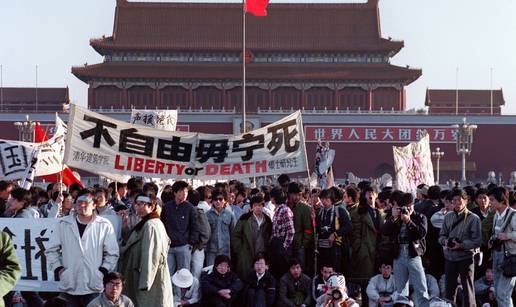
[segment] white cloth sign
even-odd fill
[[[57,284],[54,278],[54,274],[48,266],[45,254],[45,247],[48,243],[54,227],[57,220],[48,218],[40,219],[10,218],[2,218],[2,223],[0,229],[7,233],[11,236],[21,268],[21,277],[18,281],[14,289],[21,291],[47,291],[54,292],[58,291]]]
[[[415,193],[419,184],[426,184],[430,186],[434,184],[433,168],[428,134],[427,134],[417,142],[413,142],[406,146],[402,147],[393,146],[393,150],[395,171],[398,189],[408,193]]]
[[[63,156],[65,149],[65,134],[66,130],[63,122],[58,118],[56,118],[56,132],[52,138],[42,143],[35,143],[6,140],[0,140],[0,177],[4,180],[13,180],[24,179],[28,167],[30,167],[34,151],[39,147],[39,152],[37,155],[37,159],[35,176],[42,176],[56,173],[62,171]]]
[[[178,132],[142,127],[114,119],[74,105],[71,109],[66,146],[65,160],[67,165],[96,173],[103,172],[125,175],[159,178],[214,180],[245,178],[285,173],[306,172],[307,168],[306,153],[301,115],[299,111],[265,127],[254,130],[245,134],[233,135]]]
[[[146,110],[132,109],[131,120],[131,124],[143,125],[144,126],[159,129],[171,131],[175,131],[177,122],[178,114],[177,110]]]

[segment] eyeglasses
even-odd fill
[[[123,283],[121,282],[113,282],[111,281],[107,283],[109,285],[113,287],[121,288],[123,285]]]
[[[213,200],[217,201],[224,201],[224,198],[220,197]]]

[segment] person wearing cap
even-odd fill
[[[253,265],[253,260],[257,254],[267,252],[270,238],[272,233],[272,222],[270,218],[263,213],[264,201],[262,196],[258,195],[251,198],[251,211],[242,215],[238,221],[234,230],[231,235],[231,247],[236,259],[236,271],[240,278],[246,278]]]
[[[326,282],[326,289],[325,293],[318,297],[316,301],[316,307],[359,307],[359,304],[354,300],[348,297],[346,284],[345,277],[342,275],[337,273],[330,276]]]
[[[475,270],[474,257],[482,242],[481,223],[479,217],[466,208],[468,197],[465,191],[459,188],[456,188],[451,191],[452,202],[454,206],[454,210],[446,214],[440,233],[439,242],[443,248],[445,260],[445,281],[446,292],[445,297],[450,300],[455,301],[457,285],[457,277],[460,277],[463,289],[462,296],[462,306],[476,306],[476,302],[474,288],[474,272]]]
[[[156,211],[157,206],[157,199],[154,195],[139,194],[135,200],[135,209],[137,214],[141,219],[132,230],[128,240],[121,246],[119,266],[119,270],[126,278],[126,283],[125,292],[132,300],[136,307],[141,306],[159,306],[168,307],[173,304],[172,286],[167,262],[167,258],[169,246],[169,240],[165,228]]]
[[[200,306],[200,287],[199,280],[192,275],[189,270],[183,268],[176,272],[172,277],[174,300],[175,307],[182,307],[187,306],[196,307]]]
[[[427,199],[428,191],[429,186],[425,184],[421,184],[417,186],[416,193],[416,198],[414,202],[415,211],[418,212],[420,212],[420,208],[426,199]]]
[[[210,225],[211,235],[207,243],[206,254],[206,266],[213,265],[216,256],[222,254],[230,256],[231,250],[231,233],[235,227],[236,221],[234,214],[228,206],[227,201],[228,199],[226,190],[222,189],[216,189],[212,191],[212,208],[207,213],[207,218]]]
[[[58,282],[58,288],[62,292],[60,296],[72,306],[85,306],[103,291],[103,276],[115,268],[119,255],[119,249],[115,233],[111,222],[95,213],[95,204],[89,193],[77,198],[74,213],[57,220],[45,252],[49,268],[54,270],[55,278]]]
[[[311,207],[302,201],[302,196],[304,189],[302,185],[296,182],[292,182],[288,184],[287,190],[288,198],[287,205],[292,210],[294,217],[294,227],[295,231],[292,246],[292,256],[296,258],[300,261],[303,268],[307,271],[307,267],[305,251],[314,249],[314,225],[312,219],[312,212]],[[313,272],[313,267],[308,271]]]
[[[230,258],[226,255],[218,255],[215,259],[213,267],[213,271],[201,280],[201,287],[204,306],[225,307],[229,307],[233,306],[236,298],[242,290],[244,285],[235,273],[230,270]]]
[[[110,272],[103,278],[104,290],[100,295],[89,303],[86,307],[134,307],[134,305],[130,298],[122,294],[124,281],[125,281],[123,275],[117,272]]]

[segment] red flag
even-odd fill
[[[83,189],[84,187],[80,180],[77,179],[70,168],[66,165],[61,173],[63,183],[69,186],[74,183],[78,183]],[[48,137],[41,127],[39,122],[36,122],[35,129],[35,142],[43,142],[48,140]],[[59,178],[60,174],[56,173],[54,174],[46,175],[41,177],[47,181],[52,182],[59,182]]]
[[[245,12],[253,14],[255,16],[267,16],[267,13],[266,9],[269,3],[269,0],[246,0],[245,5]]]

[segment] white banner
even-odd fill
[[[433,168],[428,134],[426,134],[420,141],[411,143],[409,145],[402,147],[393,146],[394,163],[397,186],[398,189],[408,193],[415,193],[419,184],[426,184],[430,186],[434,184]]]
[[[277,122],[244,134],[234,135],[175,132],[143,127],[114,119],[74,105],[71,109],[66,146],[65,160],[67,165],[95,173],[104,172],[125,175],[171,179],[186,179],[215,180],[232,179],[286,173],[307,172],[306,152],[300,111],[296,112]]]
[[[171,131],[176,131],[176,126],[177,122],[178,114],[177,110],[146,110],[132,109],[131,120],[131,124],[135,124],[153,128]]]
[[[35,176],[42,176],[56,173],[62,170],[63,157],[65,149],[65,130],[64,125],[60,119],[56,117],[56,131],[53,137],[47,141],[40,143],[34,143],[6,140],[0,140],[0,177],[4,180],[14,180],[23,179],[29,166],[31,165],[31,160],[34,150],[39,147],[40,152],[37,156],[38,160],[36,166],[36,171]]]
[[[58,290],[53,271],[48,266],[45,251],[57,220],[49,218],[39,219],[11,218],[2,218],[0,229],[7,233],[11,236],[21,268],[21,277],[18,281],[14,289],[21,291],[47,291],[54,292]]]

